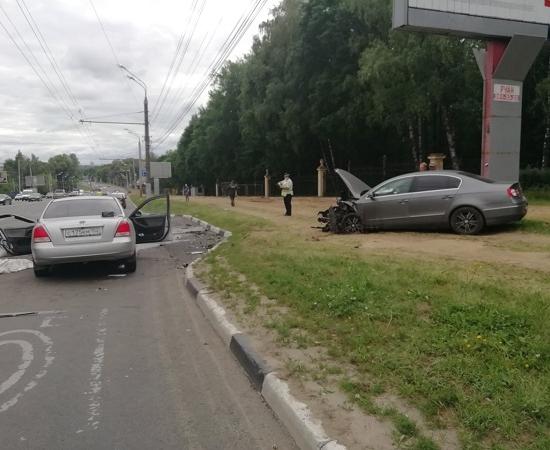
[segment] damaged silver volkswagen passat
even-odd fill
[[[527,201],[518,182],[510,183],[500,183],[468,172],[446,170],[409,173],[389,179],[372,188],[350,173],[341,169],[335,169],[336,173],[340,176],[350,193],[349,198],[338,199],[338,205],[320,213],[319,221],[325,224],[324,231],[343,232],[351,232],[380,229],[449,228],[457,234],[470,235],[479,233],[487,226],[507,224],[521,220],[527,212]]]

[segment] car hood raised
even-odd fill
[[[339,175],[354,198],[359,199],[362,193],[371,189],[372,188],[358,178],[352,174],[342,169],[335,169],[335,172]]]

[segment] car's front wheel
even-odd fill
[[[484,217],[480,211],[473,207],[466,206],[457,208],[452,214],[450,220],[450,225],[453,232],[463,235],[474,235],[481,232],[485,225]]]
[[[361,219],[358,215],[354,213],[350,213],[350,214],[345,215],[341,222],[340,227],[342,233],[355,233],[363,231],[363,227]]]

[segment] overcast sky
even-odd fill
[[[137,157],[137,137],[127,132],[125,127],[143,136],[144,128],[138,125],[82,125],[77,121],[81,118],[127,122],[143,122],[143,89],[126,77],[126,73],[117,67],[117,62],[127,67],[147,84],[151,125],[152,147],[156,153],[161,154],[174,147],[196,107],[206,102],[208,88],[203,92],[191,113],[184,114],[206,79],[208,71],[237,24],[258,4],[264,6],[229,58],[233,60],[248,52],[260,23],[269,17],[269,12],[281,0],[0,0],[0,162],[14,157],[18,149],[28,156],[33,153],[43,160],[59,153],[76,153],[83,164],[109,162],[102,158]],[[161,109],[161,92],[176,54],[180,55],[172,68],[180,67],[176,74],[169,77],[164,89],[167,94]],[[171,125],[177,125],[163,143],[158,145],[158,140],[166,136]],[[180,41],[180,52],[176,53]]]

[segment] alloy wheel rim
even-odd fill
[[[478,218],[476,213],[470,210],[459,213],[456,222],[457,227],[460,231],[467,232],[465,233],[471,232],[477,228],[478,224]]]

